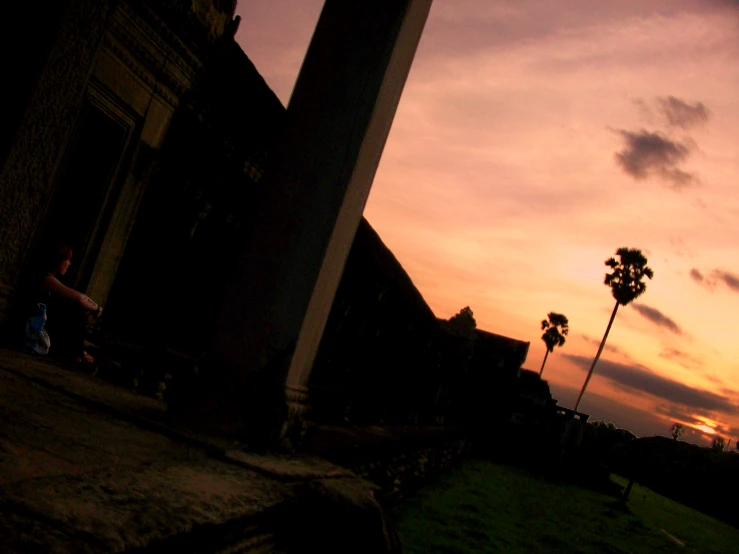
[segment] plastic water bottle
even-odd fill
[[[39,302],[38,307],[40,311],[40,314],[35,316],[30,319],[29,326],[31,331],[35,334],[40,333],[44,328],[45,324],[47,320],[47,308],[45,304]]]

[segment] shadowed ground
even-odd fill
[[[419,553],[520,552],[615,553],[665,553],[669,552],[734,553],[739,545],[739,530],[636,485],[626,508],[613,497],[569,485],[553,484],[534,474],[484,461],[470,461],[393,510],[394,521],[406,554]]]
[[[284,539],[311,507],[318,504],[328,510],[341,506],[347,515],[345,526],[353,526],[361,540],[383,543],[386,534],[379,506],[374,502],[371,486],[344,469],[309,455],[257,454],[243,450],[238,443],[195,435],[168,422],[164,403],[103,382],[48,360],[0,349],[0,543],[2,552],[245,552],[281,552]],[[358,540],[330,532],[332,522],[320,520],[316,525],[315,547],[320,550],[330,540]],[[292,511],[284,509],[287,501]]]

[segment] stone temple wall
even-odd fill
[[[22,295],[19,289],[45,235],[51,235],[48,222],[60,219],[51,209],[59,203],[66,171],[77,150],[77,142],[90,110],[109,116],[109,124],[125,127],[125,140],[108,182],[99,183],[100,204],[87,212],[94,212],[89,234],[74,258],[83,274],[78,283],[70,283],[105,304],[149,176],[174,111],[192,87],[210,51],[232,22],[235,4],[232,0],[176,2],[169,0],[68,0],[55,2],[41,1],[33,7],[47,18],[36,28],[25,19],[38,16],[31,8],[3,13],[16,30],[3,37],[3,46],[16,53],[8,75],[17,85],[5,110],[13,116],[3,118],[0,147],[0,327],[6,328]],[[28,65],[21,61],[24,47],[28,55]],[[35,40],[31,39],[36,32],[44,33]]]
[[[112,334],[136,342],[150,342],[198,357],[204,351],[223,279],[235,257],[242,231],[249,225],[264,171],[265,159],[285,120],[285,109],[239,46],[230,39],[223,41],[212,51],[201,78],[175,115],[158,161],[157,171],[148,185],[107,304],[106,327]],[[164,328],[155,320],[142,322],[140,314],[153,304],[170,315]],[[186,267],[175,280],[171,279],[173,268]]]
[[[95,236],[96,247],[87,254],[88,294],[106,304],[106,319],[124,329],[144,331],[143,340],[200,353],[215,311],[233,240],[249,222],[249,210],[260,183],[265,160],[277,137],[286,112],[254,67],[231,37],[223,37],[235,9],[232,0],[69,0],[51,48],[0,175],[0,319],[8,318],[9,306],[50,207],[56,203],[55,188],[85,102],[94,94],[101,108],[127,122],[129,130],[114,184],[109,184]],[[361,221],[318,352],[310,384],[315,413],[326,420],[376,424],[451,423],[467,418],[471,370],[487,376],[481,404],[490,398],[486,390],[501,383],[498,373],[514,374],[526,356],[518,341],[485,339],[485,358],[472,365],[458,340],[443,331],[433,313],[400,264],[366,220]],[[171,333],[165,337],[155,317],[149,330],[140,316],[152,304],[169,314]],[[174,285],[171,276],[185,264],[188,276]]]
[[[329,422],[347,422],[371,424],[454,424],[484,419],[493,412],[507,410],[506,398],[512,396],[521,366],[526,358],[528,343],[480,331],[471,342],[446,331],[437,319],[399,262],[366,220],[362,220],[357,232],[329,318],[311,376],[310,386],[316,418]]]
[[[17,281],[32,245],[37,226],[43,218],[52,194],[52,179],[69,136],[69,130],[73,128],[86,81],[113,10],[114,2],[103,0],[71,0],[66,16],[59,27],[57,40],[39,78],[13,144],[9,149],[0,176],[0,308],[0,324],[4,323],[8,316]],[[13,110],[16,106],[8,106],[4,109]]]

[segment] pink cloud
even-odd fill
[[[606,2],[525,0],[516,2],[435,2],[383,156],[365,214],[407,270],[435,313],[445,318],[470,304],[481,327],[532,342],[529,364],[543,352],[536,323],[551,309],[568,314],[574,332],[600,337],[607,323],[611,295],[602,284],[603,260],[622,244],[648,249],[657,274],[643,300],[649,305],[669,308],[669,316],[695,339],[686,355],[712,361],[712,372],[731,388],[739,390],[734,361],[739,360],[739,346],[726,328],[734,324],[739,295],[713,295],[690,280],[690,268],[722,268],[735,251],[739,227],[739,201],[734,191],[739,178],[739,155],[734,146],[739,120],[739,77],[734,67],[739,54],[739,12],[735,3],[709,0],[671,0]],[[608,128],[661,130],[659,100],[674,97],[695,108],[700,102],[714,113],[708,125],[689,129],[698,147],[675,168],[705,181],[699,196],[687,188],[681,196],[629,177],[614,162],[613,154],[625,146]],[[286,103],[323,2],[317,0],[287,4],[241,0],[239,41],[282,100]],[[633,358],[667,363],[661,330],[624,310],[615,323],[612,339]],[[654,406],[594,379],[593,414],[608,409],[616,422],[644,420],[643,430],[653,430],[664,423],[656,416],[645,416]],[[580,372],[560,356],[553,356],[547,371],[556,391],[570,385]],[[702,388],[705,378],[677,365],[686,387]],[[592,356],[592,345],[574,341],[564,347],[573,356]],[[668,139],[683,145],[683,129],[672,125]],[[636,97],[652,110],[652,120],[633,103]]]

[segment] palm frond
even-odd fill
[[[605,275],[603,283],[611,288],[613,297],[622,305],[627,305],[646,291],[646,285],[643,281],[644,277],[653,279],[653,270],[646,266],[647,259],[640,250],[622,247],[616,251],[619,261],[612,257],[605,261],[605,265],[609,267],[614,271]]]

